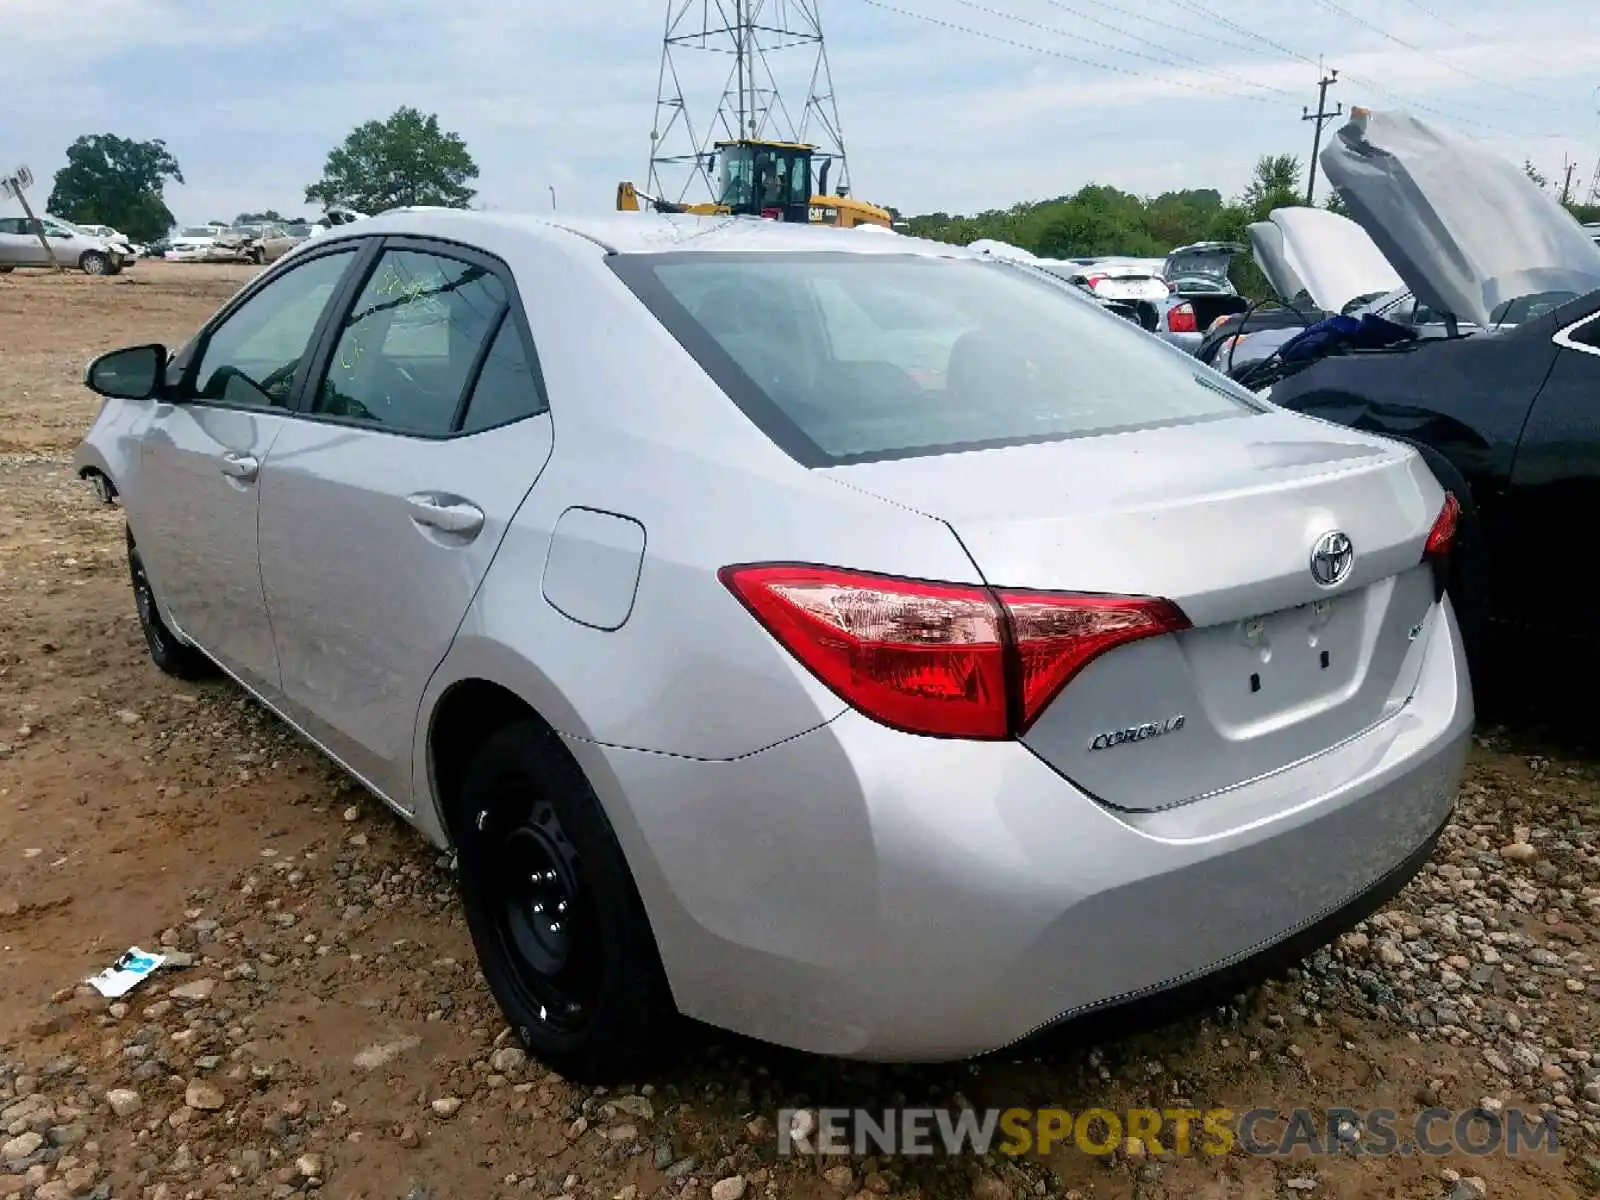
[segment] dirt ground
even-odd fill
[[[1600,788],[1593,763],[1565,741],[1526,727],[1483,726],[1456,820],[1428,869],[1384,912],[1284,981],[1166,1028],[1088,1045],[1070,1035],[983,1063],[911,1070],[852,1065],[788,1054],[686,1025],[676,1054],[657,1076],[611,1092],[569,1086],[514,1049],[476,970],[445,862],[230,684],[180,685],[147,662],[127,581],[120,509],[98,505],[67,459],[98,407],[79,382],[85,361],[101,350],[152,340],[180,344],[252,271],[245,267],[143,263],[115,279],[23,272],[0,278],[0,1196],[43,1200],[318,1195],[413,1200],[493,1197],[832,1196],[1183,1198],[1577,1198],[1600,1190],[1600,981],[1594,974],[1600,895]],[[1294,1157],[1179,1155],[1133,1144],[1108,1157],[1058,1147],[1043,1159],[777,1158],[778,1111],[810,1106],[966,1106],[1067,1108],[1396,1109],[1402,1120],[1428,1107],[1546,1110],[1559,1132],[1558,1153]],[[172,952],[178,961],[114,1006],[79,985],[133,945]]]

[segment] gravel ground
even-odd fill
[[[0,963],[0,1199],[264,1197],[474,1198],[819,1197],[1239,1197],[1554,1198],[1592,1196],[1600,1187],[1600,984],[1594,959],[1600,902],[1600,784],[1575,744],[1521,726],[1482,729],[1457,813],[1429,867],[1390,906],[1284,980],[1165,1028],[1089,1044],[1066,1035],[984,1063],[904,1070],[809,1059],[689,1026],[657,1075],[611,1091],[572,1086],[514,1048],[475,968],[447,863],[228,684],[183,685],[157,673],[144,657],[126,581],[119,510],[97,506],[63,461],[95,411],[76,381],[86,358],[117,343],[184,337],[249,273],[241,268],[144,264],[117,280],[18,274],[0,280]],[[774,1125],[782,1108],[891,1105],[1325,1109],[1518,1107],[1556,1122],[1558,1155],[1279,1158],[1158,1154],[1137,1144],[1099,1158],[1059,1147],[1041,1159],[777,1158]],[[114,1004],[78,983],[132,944],[171,953],[175,963]]]

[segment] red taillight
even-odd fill
[[[930,582],[808,565],[754,565],[723,568],[720,578],[779,642],[819,679],[853,707],[885,725],[917,734],[992,740],[1020,735],[1078,671],[1100,654],[1128,642],[1189,627],[1177,606],[1158,599],[988,589],[981,586]]]
[[[1198,333],[1199,330],[1195,313],[1191,305],[1187,302],[1176,305],[1167,312],[1167,323],[1169,331],[1175,333]]]
[[[1454,539],[1459,521],[1460,505],[1453,493],[1446,492],[1444,502],[1426,541],[1423,558],[1430,559],[1442,558],[1448,555]]]

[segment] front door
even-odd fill
[[[1497,607],[1521,622],[1561,631],[1583,631],[1590,640],[1600,640],[1600,591],[1589,585],[1584,567],[1588,548],[1581,531],[1588,516],[1600,509],[1600,312],[1557,331],[1555,359],[1524,426],[1512,469],[1510,503],[1514,531],[1501,541],[1512,561],[1494,564]]]
[[[273,448],[262,471],[261,571],[281,665],[284,711],[381,795],[409,809],[413,734],[423,691],[455,636],[509,524],[553,447],[550,419],[508,270],[465,249],[397,239],[389,242],[338,328],[328,333],[327,371]]]
[[[129,522],[155,590],[176,629],[253,688],[272,698],[279,688],[276,654],[263,595],[256,547],[260,469],[286,421],[301,370],[324,310],[356,255],[350,248],[300,263],[244,296],[199,342],[170,402],[157,403],[143,437],[137,486],[127,498]]]

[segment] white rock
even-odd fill
[[[401,1055],[419,1047],[421,1043],[420,1037],[408,1035],[394,1041],[371,1045],[356,1055],[353,1060],[355,1066],[364,1070],[371,1071],[386,1065]]]
[[[431,1110],[442,1119],[450,1119],[458,1113],[463,1103],[458,1097],[441,1097],[431,1102]]]
[[[203,1002],[209,1000],[217,986],[217,980],[209,978],[203,978],[172,988],[170,996],[179,1000],[191,1002]]]
[[[711,1191],[711,1200],[742,1200],[748,1186],[743,1175],[724,1178],[713,1184]]]
[[[492,1070],[501,1075],[512,1075],[521,1071],[527,1064],[527,1053],[520,1048],[508,1046],[494,1052],[489,1061]]]
[[[115,1115],[121,1118],[127,1118],[139,1111],[142,1105],[142,1100],[138,1092],[131,1089],[120,1088],[108,1091],[105,1096],[107,1103]]]
[[[10,1139],[0,1146],[0,1162],[13,1163],[26,1159],[40,1149],[44,1143],[44,1138],[39,1133],[28,1131]]]

